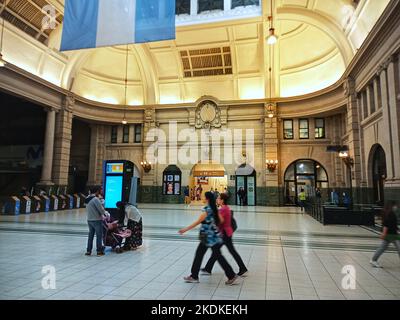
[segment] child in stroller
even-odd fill
[[[104,246],[110,247],[118,253],[122,253],[123,252],[122,248],[125,244],[128,238],[130,238],[132,234],[131,230],[118,226],[118,221],[114,220],[111,216],[107,216],[103,221],[104,235],[104,240],[103,238]]]

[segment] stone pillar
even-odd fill
[[[380,74],[382,93],[383,117],[384,127],[388,129],[387,133],[384,134],[385,144],[384,148],[386,153],[387,171],[387,180],[385,184],[385,199],[388,200],[397,200],[400,195],[400,170],[399,166],[400,156],[400,87],[400,76],[398,56],[395,55],[390,57],[386,63],[380,69]]]
[[[355,87],[355,81],[350,77],[345,81],[344,88],[345,94],[347,98],[347,127],[349,150],[349,156],[354,160],[354,164],[351,168],[351,182],[353,197],[353,203],[362,203],[362,199],[360,198],[362,194],[360,187],[361,187],[361,162],[362,162],[360,134],[357,99]],[[346,187],[350,187],[349,185]]]
[[[42,170],[41,180],[38,184],[38,186],[47,189],[54,184],[52,180],[52,171],[54,148],[55,122],[56,114],[55,110],[51,109],[47,111],[47,116],[45,136],[44,147],[43,165]]]
[[[96,124],[93,124],[90,126],[91,130],[90,146],[89,169],[87,186],[89,190],[91,187],[101,185],[102,181],[102,174],[103,162],[105,159],[105,126]]]
[[[273,119],[268,117],[268,105],[265,105],[264,111],[265,113],[264,117],[265,145],[265,160],[279,160],[279,153],[278,146],[279,142],[278,133],[278,120],[276,115],[277,113],[276,111],[277,107],[275,104],[273,107],[274,115]],[[270,172],[267,168],[267,163],[264,164],[265,172],[266,191],[264,203],[259,202],[261,198],[259,194],[257,197],[260,205],[275,206],[279,206],[281,202],[279,188],[279,181],[280,163],[274,172]]]
[[[143,185],[148,185],[157,186],[157,169],[158,165],[155,162],[155,158],[153,157],[147,158],[147,150],[155,141],[146,141],[146,137],[148,133],[151,129],[155,129],[157,126],[155,108],[146,108],[144,117],[145,121],[144,125],[143,154],[143,160],[147,161],[152,163],[152,170],[147,173],[143,173]],[[161,147],[166,148],[164,145]]]
[[[53,174],[53,179],[56,186],[60,188],[60,192],[66,191],[71,192],[74,190],[67,190],[69,173],[70,155],[72,136],[72,131],[73,109],[75,102],[73,95],[70,95],[65,97],[62,108],[56,118],[56,125],[55,146],[54,151]]]
[[[360,125],[360,136],[359,134],[360,142],[360,151],[361,159],[360,157],[361,163],[360,162],[361,170],[361,174],[360,187],[363,188],[367,189],[368,187],[368,158],[365,157],[365,147],[363,141],[364,143],[364,131],[361,126],[361,124],[363,120],[363,109],[362,94],[357,95],[358,117],[358,121]],[[374,90],[378,87],[376,83],[376,81],[374,81]],[[379,96],[378,95],[376,91],[375,93],[375,97]]]
[[[147,134],[151,129],[155,129],[157,127],[156,118],[156,113],[154,108],[149,107],[144,111],[143,144],[143,161],[145,160],[152,163],[152,168],[150,172],[146,173],[143,171],[142,175],[141,186],[140,191],[138,197],[138,201],[148,203],[156,202],[162,193],[162,189],[157,187],[157,175],[162,173],[157,172],[158,168],[158,164],[155,163],[154,157],[147,157],[147,153],[148,149],[155,141],[146,141]],[[163,149],[167,146],[162,146]]]
[[[334,168],[334,176],[329,183],[331,188],[340,188],[345,187],[343,180],[343,165],[341,160],[336,153],[332,153],[332,160]],[[342,140],[343,132],[342,119],[343,115],[339,115],[332,118],[332,143],[335,145],[342,145]]]

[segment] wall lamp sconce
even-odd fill
[[[267,112],[268,118],[272,119],[275,116],[274,105],[270,103],[271,104],[268,104],[267,108]]]
[[[354,159],[353,159],[350,157],[348,152],[346,151],[341,151],[340,153],[339,151],[339,156],[347,166],[353,166],[354,164]]]
[[[142,163],[141,161],[141,165],[143,168],[145,173],[147,173],[151,171],[152,167],[151,162],[143,161]]]
[[[278,160],[266,160],[267,168],[270,173],[272,173],[276,171],[278,164],[279,163]]]

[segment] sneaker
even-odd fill
[[[373,267],[378,268],[382,268],[380,264],[376,261],[371,260],[370,263]]]
[[[199,279],[196,279],[191,276],[187,276],[189,277],[184,277],[184,281],[187,283],[199,283]]]
[[[87,252],[86,251],[85,256],[90,256],[91,254],[91,252]]]
[[[225,284],[231,286],[237,284],[237,279],[238,281],[239,277],[240,276],[236,275],[231,279],[226,281]]]
[[[243,270],[245,271],[240,271],[237,275],[241,277],[247,277],[249,274],[248,270]]]
[[[200,270],[202,275],[211,276],[212,274],[212,273],[205,269],[202,269]]]
[[[97,252],[97,256],[104,256],[105,255],[104,251],[100,252]]]

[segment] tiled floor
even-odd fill
[[[127,252],[119,255],[108,251],[105,257],[83,256],[86,242],[85,210],[79,210],[14,217],[0,215],[0,299],[92,299],[117,300],[132,299],[136,300],[149,299],[253,300],[258,299],[283,300],[354,299],[400,299],[400,261],[393,249],[383,255],[381,262],[383,269],[372,269],[368,263],[379,242],[378,235],[372,231],[359,227],[323,226],[308,216],[299,214],[295,208],[234,208],[239,227],[235,238],[236,246],[250,270],[250,276],[233,287],[225,287],[223,271],[217,265],[211,277],[202,276],[200,284],[187,284],[182,281],[183,276],[188,275],[197,242],[197,230],[183,236],[177,235],[177,229],[195,220],[200,207],[191,207],[153,204],[140,206],[144,219],[144,246],[137,251]],[[42,274],[42,268],[49,265],[55,268],[56,289],[42,289],[42,283],[46,274]],[[343,289],[342,282],[346,274],[342,274],[343,267],[351,265],[355,271],[355,289]],[[229,254],[223,249],[225,255],[235,268],[237,268]]]

